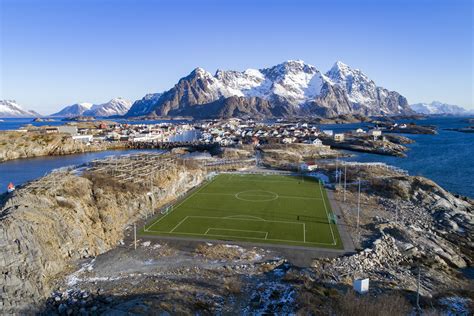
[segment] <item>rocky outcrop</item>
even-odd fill
[[[70,136],[58,134],[41,134],[31,133],[10,132],[6,133],[0,133],[0,162],[10,160],[22,158],[29,158],[43,156],[63,155],[114,149],[124,148],[124,144],[118,143],[96,143],[88,145],[83,142],[73,140]]]
[[[39,182],[41,185],[34,188],[27,186],[17,191],[3,203],[0,213],[0,262],[2,293],[0,297],[0,305],[4,313],[16,313],[30,311],[50,293],[52,281],[66,271],[71,261],[101,254],[115,246],[123,237],[124,229],[143,213],[149,211],[150,202],[145,190],[137,185],[124,186],[113,181],[93,176],[79,176],[69,173],[56,174],[54,180]],[[200,171],[190,171],[179,167],[175,170],[169,170],[169,174],[161,179],[153,179],[156,183],[156,206],[166,202],[201,182],[203,175]]]
[[[335,259],[315,261],[314,267],[322,272],[324,279],[329,278],[337,282],[344,282],[344,278],[370,278],[370,282],[375,282],[381,287],[393,289],[415,291],[418,268],[421,267],[421,294],[429,297],[444,290],[461,289],[468,282],[459,275],[458,270],[472,265],[474,261],[473,233],[474,223],[474,205],[471,200],[459,198],[446,191],[430,180],[422,177],[404,176],[388,176],[373,171],[364,173],[363,177],[368,180],[362,185],[361,228],[353,232],[360,251],[354,255]],[[350,194],[342,207],[346,218],[350,222],[356,219],[351,205],[357,203],[357,194]]]

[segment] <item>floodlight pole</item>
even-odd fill
[[[421,309],[419,304],[420,288],[420,283],[421,267],[419,263],[418,268],[417,285],[417,290],[416,303],[418,314],[419,316],[421,313]]]
[[[338,177],[339,177],[339,186],[341,186],[342,176],[342,171],[343,170],[341,170]],[[340,168],[342,169],[342,167]]]
[[[358,190],[358,194],[357,211],[357,230],[359,229],[360,213],[360,203],[361,187],[361,181],[359,177]]]
[[[343,199],[345,203],[346,200],[346,194],[347,178],[347,167],[345,164],[344,169],[344,194],[343,197],[344,195]]]
[[[338,170],[338,154],[336,154],[336,170],[335,175],[336,179],[335,180],[335,184],[337,184]]]
[[[134,248],[136,251],[137,247],[137,243],[136,228],[136,224],[134,224]]]

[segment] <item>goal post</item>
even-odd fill
[[[167,214],[173,210],[173,205],[169,205],[171,206],[168,206],[162,209],[161,212],[162,215],[166,215]]]

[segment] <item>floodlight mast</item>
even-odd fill
[[[359,229],[360,213],[360,204],[361,188],[361,181],[359,177],[358,182],[358,194],[357,211],[357,230]]]
[[[346,199],[346,195],[347,179],[347,167],[348,166],[344,165],[344,191],[343,200],[345,203]]]

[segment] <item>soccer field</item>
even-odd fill
[[[151,221],[141,230],[141,234],[171,236],[265,243],[343,249],[337,226],[332,220],[333,216],[326,193],[322,185],[315,179],[294,176],[274,175],[221,174],[192,192],[181,201],[176,204],[170,212]]]

